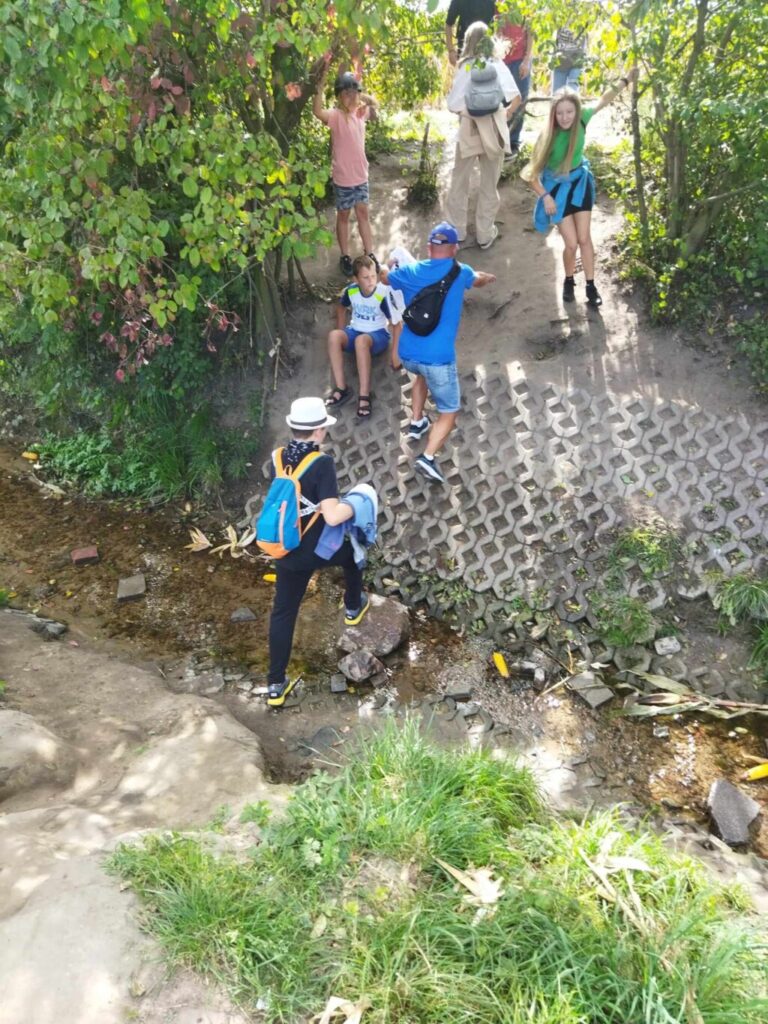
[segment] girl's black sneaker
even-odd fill
[[[588,280],[586,287],[586,300],[589,305],[596,308],[602,305],[602,299],[594,283],[589,281]]]
[[[564,281],[562,297],[564,302],[573,302],[575,299],[575,282],[573,276],[566,276]]]
[[[345,254],[340,257],[339,264],[341,272],[348,278],[353,276],[353,262],[350,256]]]

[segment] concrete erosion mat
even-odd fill
[[[552,383],[540,386],[496,363],[461,375],[462,407],[457,427],[439,458],[448,485],[431,484],[413,471],[413,457],[420,449],[404,436],[410,413],[410,383],[405,372],[387,375],[383,367],[374,380],[375,400],[371,420],[360,424],[352,407],[342,409],[326,443],[336,459],[341,489],[356,481],[373,481],[381,497],[380,552],[375,583],[385,593],[393,576],[407,602],[424,601],[434,615],[453,613],[463,623],[482,621],[485,632],[501,640],[516,627],[509,619],[511,599],[536,593],[536,608],[553,610],[564,622],[593,624],[587,598],[603,577],[612,534],[646,514],[661,518],[680,540],[681,563],[673,573],[648,580],[629,566],[630,592],[655,610],[671,599],[700,597],[714,586],[708,572],[765,568],[768,549],[768,421],[752,422],[743,414],[721,418],[698,406],[634,397],[624,402],[578,389],[565,392]],[[461,599],[457,599],[450,581],[462,582]],[[247,511],[256,512],[260,495],[248,501]]]

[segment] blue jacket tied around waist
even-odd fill
[[[341,524],[334,526],[326,524],[315,548],[315,553],[321,558],[330,559],[348,536],[353,549],[356,564],[361,569],[367,561],[366,548],[376,543],[377,533],[378,497],[375,490],[368,484],[359,484],[342,496],[341,501],[352,506],[354,513],[353,517]]]
[[[561,223],[572,187],[574,185],[572,200],[573,204],[579,206],[583,203],[589,187],[593,202],[595,198],[595,182],[588,159],[583,159],[580,165],[566,175],[557,175],[546,167],[541,177],[541,183],[548,194],[557,185],[562,185],[553,197],[557,205],[555,215],[548,216],[544,207],[544,196],[539,197],[535,207],[533,219],[536,230],[546,232],[551,225]]]

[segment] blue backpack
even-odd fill
[[[313,462],[321,456],[321,452],[309,452],[296,467],[283,466],[283,447],[272,452],[275,474],[266,496],[264,505],[256,523],[256,540],[258,547],[272,558],[279,559],[298,547],[304,534],[314,523],[320,515],[320,510],[301,495],[300,479]],[[302,519],[308,519],[307,523],[302,527]]]

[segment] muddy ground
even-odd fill
[[[765,730],[759,720],[739,719],[736,725],[688,718],[639,721],[620,716],[620,698],[595,711],[563,688],[541,695],[527,679],[502,680],[491,663],[492,648],[486,641],[465,638],[414,610],[411,641],[386,659],[389,684],[375,694],[369,689],[332,696],[328,682],[338,660],[339,588],[331,573],[320,574],[302,608],[292,667],[305,678],[295,705],[279,712],[268,708],[262,696],[245,695],[245,684],[264,682],[267,619],[272,595],[265,562],[186,551],[191,516],[183,507],[154,510],[54,496],[34,482],[34,473],[16,454],[5,449],[0,457],[0,585],[11,590],[13,605],[69,624],[70,632],[57,643],[110,653],[161,673],[173,686],[187,668],[223,670],[228,684],[211,699],[223,704],[260,739],[269,779],[292,782],[352,751],[360,726],[371,727],[411,708],[432,722],[438,741],[490,743],[521,753],[555,803],[567,807],[623,802],[662,821],[705,822],[707,792],[716,777],[737,780],[753,758],[766,754]],[[495,727],[487,734],[450,702],[435,704],[434,691],[448,688],[448,672],[471,683],[472,697],[490,714]],[[147,597],[127,604],[116,603],[117,579],[138,572],[147,578]],[[102,558],[97,565],[72,566],[71,549],[96,543]],[[254,611],[255,620],[233,625],[229,615],[243,605]],[[768,853],[768,829],[763,821],[754,848]],[[768,783],[749,788],[756,799],[765,801]],[[214,534],[216,523],[196,516],[195,522]],[[16,706],[12,687],[5,706]]]

